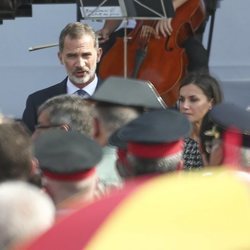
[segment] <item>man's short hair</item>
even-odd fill
[[[101,121],[107,133],[107,137],[109,137],[112,133],[125,124],[138,117],[142,112],[141,108],[124,106],[114,104],[104,103],[100,102],[95,104],[95,113],[100,121]]]
[[[133,155],[128,155],[127,157],[128,165],[131,166],[132,171],[134,176],[145,175],[145,174],[166,173],[178,170],[181,164],[182,158],[182,152],[179,152],[172,155],[160,158],[145,158],[137,157]]]
[[[75,23],[70,23],[65,26],[65,27],[61,32],[59,38],[59,48],[60,52],[62,52],[64,48],[64,45],[65,37],[68,36],[72,39],[76,39],[80,38],[85,35],[88,35],[93,38],[94,46],[96,49],[100,47],[99,46],[98,38],[91,26],[90,26],[87,24],[79,22],[73,22]]]
[[[10,121],[0,124],[0,181],[11,179],[17,179],[28,180],[30,176],[31,172],[32,160],[33,156],[32,149],[31,139],[30,135],[25,127],[19,122],[14,121],[10,120]]]
[[[79,96],[75,95],[69,95],[66,94],[62,95],[56,96],[49,99],[39,107],[38,112],[38,116],[44,111],[46,112],[50,125],[61,125],[66,124],[73,130],[92,136],[93,132],[93,121],[92,108],[88,102]]]

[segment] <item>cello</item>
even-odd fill
[[[128,77],[149,81],[153,84],[161,96],[168,106],[173,106],[176,102],[178,98],[179,86],[180,81],[186,73],[188,62],[188,58],[182,45],[186,39],[194,34],[205,18],[205,8],[203,0],[188,0],[176,10],[175,16],[172,21],[173,32],[170,37],[164,38],[166,37],[155,38],[154,36],[146,37],[141,35],[142,29],[145,25],[153,27],[157,21],[139,21],[133,31],[128,34],[129,38],[127,42],[127,65],[124,65],[124,45],[123,38],[116,38],[116,41],[112,48],[105,54],[101,60],[99,67],[99,74],[102,79],[105,79],[110,76],[121,76],[125,75],[124,70],[126,66]]]

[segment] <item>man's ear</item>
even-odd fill
[[[100,139],[101,132],[100,123],[97,117],[94,117],[93,120],[93,137],[97,142],[98,140],[99,137]]]
[[[32,176],[36,174],[40,173],[39,163],[37,158],[35,157],[33,157],[31,161],[31,168],[30,175]]]
[[[101,57],[103,52],[102,48],[98,48],[97,51],[97,62],[100,62]]]
[[[58,58],[61,64],[63,65],[64,64],[61,53],[59,51],[57,55],[58,55]]]
[[[135,171],[134,169],[129,162],[127,158],[127,151],[124,151],[125,155],[126,156],[120,157],[122,156],[117,156],[116,164],[116,168],[119,175],[124,179],[128,179],[135,176]]]
[[[105,129],[103,127],[99,119],[97,118],[99,117],[94,117],[93,120],[93,138],[99,145],[104,146],[107,144],[107,141]]]

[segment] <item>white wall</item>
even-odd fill
[[[29,52],[28,49],[30,46],[57,42],[59,34],[62,28],[68,23],[76,20],[76,6],[73,4],[65,4],[63,5],[53,4],[47,5],[33,5],[33,13],[32,17],[20,18],[13,20],[4,20],[3,25],[0,25],[0,34],[1,38],[0,47],[0,84],[1,88],[0,95],[0,111],[5,114],[20,117],[23,111],[28,94],[42,88],[56,83],[62,80],[65,76],[64,68],[60,64],[57,58],[58,47]],[[250,20],[249,10],[250,4],[250,0],[223,0],[220,7],[217,11],[216,15],[214,33],[210,61],[211,70],[223,81],[234,81],[249,80],[250,58],[249,28]],[[206,45],[207,30],[204,41]]]
[[[33,13],[32,17],[20,18],[13,20],[4,20],[4,23],[0,27],[1,44],[0,45],[0,73],[1,79],[0,106],[1,112],[8,115],[12,115],[16,117],[21,117],[25,104],[26,99],[29,94],[37,90],[61,81],[65,76],[64,68],[60,64],[57,58],[58,47],[29,52],[27,48],[37,45],[58,42],[59,31],[68,23],[76,20],[76,6],[73,4],[67,4],[61,5],[55,4],[33,5]]]
[[[229,81],[245,80],[250,81],[250,56],[250,42],[249,44],[250,32],[249,28],[250,22],[250,17],[249,13],[250,5],[250,0],[221,0],[221,7],[216,12],[212,46],[210,65],[213,70],[214,67],[214,72],[218,73],[222,80]],[[209,25],[207,25],[206,36],[208,33]]]

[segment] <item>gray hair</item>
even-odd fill
[[[136,157],[136,156],[129,154],[128,154],[127,158],[129,167],[130,166],[134,173],[132,174],[135,176],[147,174],[158,173],[162,173],[171,172],[177,170],[180,165],[182,161],[182,152],[180,152],[166,157],[160,158],[152,158],[154,159]]]
[[[93,38],[94,46],[97,50],[99,47],[98,37],[92,27],[87,24],[79,22],[73,22],[75,23],[70,23],[66,25],[64,29],[61,31],[59,39],[59,51],[62,52],[64,48],[64,45],[65,37],[68,36],[72,39],[77,39],[82,37],[83,36],[87,35]]]
[[[66,95],[61,95],[53,97],[49,99],[39,107],[38,112],[38,117],[42,112],[46,112],[50,125],[59,125],[68,124],[71,129],[87,135],[92,136],[93,132],[93,119],[92,108],[88,102],[79,96],[75,95],[70,95],[64,94]]]
[[[98,118],[105,130],[107,134],[107,138],[114,132],[121,127],[132,120],[138,117],[141,113],[142,112],[138,109],[133,107],[129,107],[109,104],[99,103],[95,106],[95,114]]]
[[[8,249],[16,244],[22,243],[35,237],[47,230],[54,222],[55,216],[55,208],[53,202],[47,194],[43,192],[38,188],[30,184],[19,181],[11,181],[0,184],[0,250]]]

